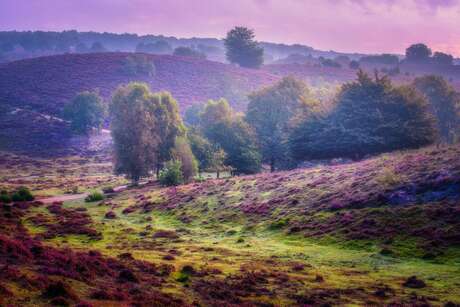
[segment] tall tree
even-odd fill
[[[413,84],[420,92],[426,96],[430,105],[430,108],[437,120],[437,125],[442,141],[453,144],[455,136],[460,132],[460,93],[456,92],[448,83],[445,79],[439,76],[424,76],[415,79]]]
[[[236,63],[243,67],[252,68],[259,68],[263,63],[264,49],[258,46],[257,42],[254,40],[255,36],[253,30],[243,27],[236,27],[228,32],[224,42],[226,49],[226,56],[228,61],[232,63]]]
[[[85,91],[76,95],[69,103],[65,105],[63,112],[63,117],[71,122],[71,129],[78,134],[87,134],[94,128],[101,128],[104,118],[106,109],[103,103],[103,99],[99,96],[98,92],[93,92]]]
[[[111,125],[111,130],[114,146],[114,156],[115,164],[114,169],[116,174],[126,174],[136,185],[141,177],[148,176],[157,158],[156,153],[160,143],[160,139],[155,132],[158,126],[155,118],[156,104],[156,100],[146,84],[134,83],[120,86],[115,92],[110,105]]]
[[[292,77],[285,77],[276,84],[253,93],[249,97],[248,111],[246,116],[247,122],[256,130],[258,143],[260,144],[263,160],[270,165],[270,170],[273,171],[281,166],[289,166],[284,162],[290,161],[286,142],[289,130],[289,122],[296,116],[301,116],[301,114],[307,111],[309,107],[314,107],[313,103],[309,98],[310,95],[306,85],[302,82]]]
[[[297,160],[314,159],[325,159],[341,157],[360,158],[366,155],[401,149],[416,148],[434,143],[436,136],[435,122],[429,111],[426,99],[413,88],[408,86],[394,87],[387,77],[373,79],[360,70],[357,82],[346,83],[336,97],[337,104],[334,110],[325,116],[314,114],[302,122],[291,132],[289,142],[292,154]]]
[[[225,151],[226,155],[225,164],[232,167],[236,173],[240,173],[249,174],[258,172],[261,167],[261,159],[260,154],[256,145],[256,141],[255,134],[249,125],[240,117],[234,114],[228,103],[224,98],[218,101],[209,101],[204,110],[201,117],[202,129],[204,134],[212,143],[217,145]]]
[[[176,100],[167,92],[161,92],[153,95],[152,98],[155,108],[154,113],[156,124],[152,133],[158,135],[159,143],[156,153],[156,171],[157,175],[165,162],[170,160],[172,156],[171,155],[173,149],[177,138],[185,135],[185,129],[178,108]]]

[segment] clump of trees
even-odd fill
[[[190,57],[202,59],[206,59],[206,54],[197,50],[193,49],[189,47],[180,46],[180,47],[175,48],[173,52],[173,55],[180,56]]]
[[[261,158],[256,141],[256,136],[254,131],[251,126],[247,123],[242,115],[235,113],[228,103],[224,98],[216,101],[212,100],[208,101],[204,107],[190,107],[186,113],[186,121],[191,128],[188,135],[192,150],[199,163],[199,171],[212,171],[218,174],[222,171],[226,170],[230,170],[235,174],[248,174],[257,173],[261,168]]]
[[[436,52],[433,54],[432,50],[426,45],[421,43],[417,43],[412,45],[406,49],[406,61],[410,63],[421,64],[432,64],[440,66],[448,66],[453,65],[453,61],[454,59],[452,55],[441,52]]]
[[[460,131],[460,93],[456,92],[448,83],[445,79],[439,76],[434,76],[432,75],[416,78],[413,82],[414,87],[426,97],[429,103],[431,111],[437,120],[437,125],[440,135],[442,141],[450,144],[454,142]]]
[[[381,77],[377,75],[373,79],[360,70],[357,81],[344,85],[336,98],[336,106],[332,112],[326,115],[316,114],[311,114],[292,130],[289,141],[291,153],[297,160],[316,159],[325,159],[341,157],[361,158],[367,155],[407,148],[417,148],[433,143],[436,139],[437,133],[434,119],[429,111],[427,101],[413,87],[407,86],[394,87],[387,77]]]
[[[272,172],[276,169],[290,167],[291,161],[287,144],[289,130],[293,124],[294,119],[303,116],[315,107],[315,102],[311,99],[309,91],[307,87],[303,82],[291,77],[286,77],[274,85],[255,92],[249,95],[249,102],[246,117],[247,122],[254,128],[257,136],[257,141],[261,150],[263,161],[269,164]]]
[[[244,121],[243,117],[235,113],[225,99],[221,99],[217,101],[210,100],[206,105],[201,115],[201,130],[203,134],[211,143],[220,148],[226,153],[225,162],[226,165],[232,167],[234,174],[251,174],[259,172],[261,168],[261,157],[256,144],[256,135],[249,125]]]
[[[103,100],[99,95],[97,91],[93,92],[85,91],[78,94],[64,107],[63,114],[64,119],[69,120],[71,128],[76,134],[87,134],[94,128],[100,128],[103,123],[106,111],[106,110]]]
[[[110,104],[111,130],[114,144],[115,162],[115,174],[126,174],[136,185],[141,177],[145,177],[155,171],[158,177],[166,161],[180,161],[184,180],[189,181],[196,173],[196,163],[188,143],[184,141],[185,135],[185,129],[178,111],[177,103],[168,92],[152,93],[146,84],[138,83],[132,83],[118,87]]]
[[[245,27],[236,27],[229,31],[224,41],[225,46],[226,50],[226,54],[227,60],[231,63],[236,63],[242,67],[253,68],[259,68],[263,64],[264,54],[264,49],[258,45],[258,43],[254,40],[255,36],[254,31]]]
[[[125,58],[122,64],[121,70],[125,74],[131,76],[144,75],[152,77],[155,73],[155,66],[152,60],[145,55],[135,54],[134,55],[130,55]]]

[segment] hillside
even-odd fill
[[[178,306],[196,305],[215,306],[362,305],[454,306],[460,302],[457,290],[460,285],[460,205],[460,149],[455,146],[389,154],[356,163],[326,166],[294,171],[207,181],[173,188],[160,188],[154,183],[113,194],[102,202],[85,203],[81,200],[45,204],[41,201],[0,207],[1,229],[6,230],[0,237],[0,263],[6,265],[0,271],[0,303],[39,305],[85,302],[83,306],[122,305],[129,302],[135,304],[155,300],[159,305]],[[30,290],[26,293],[21,290],[25,284]]]
[[[260,87],[275,82],[279,78],[263,71],[246,69],[215,62],[183,57],[122,53],[95,53],[91,54],[71,54],[43,57],[7,63],[0,66],[0,131],[1,149],[28,151],[33,152],[44,148],[51,148],[59,152],[59,147],[68,148],[69,131],[66,123],[59,119],[64,105],[80,91],[97,89],[106,100],[110,99],[112,92],[121,84],[133,81],[140,81],[148,83],[153,91],[170,91],[179,104],[182,113],[192,103],[202,103],[210,99],[227,98],[236,109],[241,110],[245,108],[248,93]],[[144,58],[154,64],[153,75],[138,73],[127,73],[125,66],[128,57]]]

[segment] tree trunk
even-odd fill
[[[219,178],[220,180],[220,172],[221,171],[217,170],[217,176],[216,174],[218,180]]]

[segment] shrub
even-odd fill
[[[100,201],[104,199],[104,195],[100,192],[99,191],[95,191],[91,193],[85,198],[85,202],[93,202]]]
[[[121,68],[123,73],[130,76],[144,75],[149,76],[154,76],[155,72],[155,66],[152,60],[151,60],[145,55],[129,55],[124,60]]]
[[[12,201],[11,197],[6,190],[1,190],[0,193],[0,203],[10,203]]]
[[[30,191],[27,187],[21,187],[11,195],[11,200],[14,201],[30,201],[34,200],[34,197]]]
[[[165,186],[176,186],[181,184],[185,181],[184,180],[181,168],[182,166],[180,161],[178,160],[172,160],[168,162],[167,162],[164,168],[160,171],[159,176],[158,178],[160,183]]]
[[[63,113],[63,117],[71,122],[71,129],[78,134],[86,134],[91,131],[92,128],[100,128],[104,120],[105,112],[105,107],[102,99],[97,92],[92,92],[84,91],[75,96],[70,103],[65,105]]]

